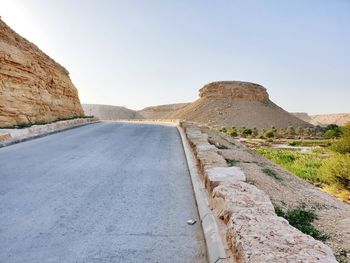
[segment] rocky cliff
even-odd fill
[[[206,85],[200,89],[199,94],[200,98],[220,98],[241,99],[253,101],[268,102],[269,98],[268,94],[266,90],[263,86],[253,83],[248,82],[232,81],[223,81],[219,82],[213,82]]]
[[[10,28],[0,19],[0,127],[3,127],[22,124],[31,124],[54,121],[54,120],[84,115],[79,99],[77,90],[71,81],[67,70],[45,54],[36,46],[24,38],[19,35]]]
[[[277,128],[287,128],[288,126],[303,127],[312,126],[312,125],[299,119],[285,111],[270,100],[267,91],[263,86],[254,83],[235,81],[222,81],[210,83],[204,86],[199,92],[200,99],[180,109],[173,114],[170,118],[178,118],[221,127],[252,127],[268,129],[273,126]]]

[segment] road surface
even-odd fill
[[[104,122],[74,129],[0,149],[0,262],[8,263],[83,262],[124,262],[205,262],[205,247],[203,234],[199,222],[192,226],[185,223],[189,219],[199,219],[181,141],[176,128],[167,126],[127,123]]]

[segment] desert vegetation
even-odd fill
[[[317,216],[314,210],[309,209],[302,205],[294,209],[291,209],[286,211],[278,207],[275,207],[275,211],[277,215],[287,219],[290,224],[304,233],[309,235],[313,237],[318,240],[325,241],[329,239],[331,237],[325,233],[319,230],[312,224],[317,217]]]
[[[243,127],[239,128],[234,127],[227,129],[221,129],[221,131],[230,136],[238,138],[249,147],[301,178],[309,182],[343,201],[350,203],[350,124],[342,127],[333,124],[326,127],[317,126],[312,128],[289,127],[285,129],[277,129],[273,127],[267,130],[258,130],[254,128]],[[263,171],[268,176],[275,177],[273,171]]]
[[[315,142],[315,140],[326,140],[339,138],[342,134],[341,129],[338,125],[332,124],[325,127],[317,126],[304,128],[300,127],[296,127],[290,126],[286,128],[277,129],[273,126],[268,129],[260,129],[260,130],[255,127],[251,128],[247,127],[241,127],[221,128],[220,131],[230,136],[235,137],[253,139],[304,139],[313,139],[309,142]]]

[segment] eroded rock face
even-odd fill
[[[0,19],[0,127],[29,123],[49,122],[57,119],[84,115],[79,99],[77,90],[71,81],[67,70],[45,54],[36,46],[19,35],[10,28]]]
[[[212,127],[220,128],[224,127],[228,128],[233,127],[251,127],[259,129],[269,129],[273,126],[278,129],[284,128],[285,129],[290,126],[297,127],[311,127],[312,125],[299,119],[286,111],[271,101],[267,92],[263,86],[253,83],[238,81],[222,81],[218,82],[213,82],[206,85],[200,89],[200,98],[194,102],[187,105],[174,113],[170,118],[191,121],[208,125]]]
[[[202,99],[203,97],[210,98],[219,98],[219,97],[236,99],[253,100],[263,102],[268,102],[269,98],[268,94],[263,86],[256,84],[248,82],[232,81],[223,81],[219,82],[213,82],[206,85],[201,89],[199,95]]]

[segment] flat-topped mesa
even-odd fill
[[[200,90],[199,96],[202,98],[219,98],[217,97],[225,98],[238,99],[256,101],[265,102],[269,101],[269,96],[265,88],[262,86],[254,83],[237,81],[220,81],[218,82],[213,82],[206,85],[202,88]]]
[[[309,127],[313,125],[305,122],[290,114],[274,103],[269,99],[269,95],[264,87],[260,85],[248,82],[234,81],[220,81],[210,83],[204,86],[200,91],[200,98],[194,102],[176,111],[171,117],[175,119],[181,119],[206,124],[213,127],[251,127],[255,127],[259,129],[268,129],[273,126],[279,129],[283,128],[285,129],[290,126],[297,127]]]

